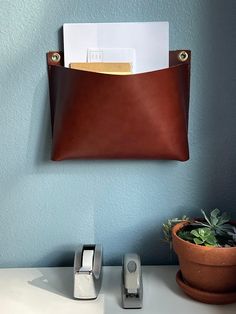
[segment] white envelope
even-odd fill
[[[151,71],[166,68],[169,66],[169,22],[140,22],[136,23],[67,23],[63,25],[64,47],[64,66],[68,68],[70,63],[83,62],[88,62],[88,51],[92,49],[101,49],[105,51],[105,49],[116,49],[121,51],[123,50],[134,49],[135,53],[134,54],[134,73],[138,73]],[[114,63],[117,59],[117,53],[114,53],[116,59]],[[127,62],[123,60],[121,55],[120,61]]]

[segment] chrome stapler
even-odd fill
[[[74,298],[81,299],[96,299],[99,293],[101,287],[102,275],[102,249],[101,245],[81,245],[78,249],[75,254],[74,263]]]
[[[140,257],[136,254],[132,253],[128,253],[130,254],[125,254],[123,258],[122,279],[122,306],[127,309],[130,308],[142,308],[143,292],[141,265]]]

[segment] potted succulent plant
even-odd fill
[[[234,223],[230,221],[228,214],[224,213],[222,215],[219,209],[215,209],[208,215],[202,209],[203,219],[191,219],[185,216],[180,219],[176,218],[168,220],[163,226],[164,239],[171,244],[178,257],[180,268],[176,276],[177,282],[187,295],[201,302],[216,304],[224,304],[236,302],[236,227]]]

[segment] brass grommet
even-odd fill
[[[178,55],[178,57],[179,61],[183,62],[187,61],[188,57],[188,53],[185,51],[181,51]]]
[[[61,57],[59,53],[56,52],[51,55],[51,59],[54,63],[58,63],[60,61]]]

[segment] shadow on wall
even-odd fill
[[[140,255],[142,265],[172,265],[178,264],[177,256],[174,252],[170,247],[169,243],[164,242],[161,227],[163,226],[159,225],[146,227],[144,227],[141,223],[132,228],[132,232],[127,229],[122,231],[122,236],[118,229],[114,234],[109,233],[109,244],[104,240],[100,241],[104,243],[103,251],[104,253],[104,265],[116,265],[118,266],[122,264],[122,259],[124,254],[130,252],[134,252]],[[127,240],[126,244],[121,243],[121,238]]]
[[[48,254],[37,261],[32,267],[63,267],[68,266],[72,267],[74,262],[74,256],[76,248],[76,246],[69,245],[67,246],[62,246],[55,249],[49,254]]]
[[[49,92],[48,76],[47,67],[47,60],[46,53],[49,51],[45,51],[44,62],[45,72],[43,76],[40,80],[35,90],[33,101],[31,116],[31,122],[28,142],[27,159],[27,171],[31,173],[39,172],[44,173],[50,171],[54,173],[59,171],[56,163],[50,162],[51,158],[52,130],[51,127],[50,103]],[[58,31],[58,49],[59,51],[63,50],[63,31],[62,26]],[[72,163],[73,165],[73,160],[68,164]]]
[[[230,212],[235,219],[236,215],[236,195],[235,193],[236,185],[236,108],[235,104],[236,94],[235,83],[236,85],[236,61],[235,56],[236,42],[232,39],[236,37],[236,1],[228,1],[226,6],[222,1],[206,1],[204,4],[205,9],[203,13],[205,16],[203,25],[201,25],[199,31],[202,37],[202,46],[199,48],[200,58],[199,62],[202,70],[199,84],[200,100],[197,104],[200,118],[199,129],[199,137],[202,143],[202,153],[197,179],[199,183],[200,194],[205,202],[204,206],[211,208],[217,207]],[[201,165],[207,169],[204,174],[201,169]]]
[[[31,117],[32,117],[31,121],[34,121],[31,125],[30,130],[31,130],[30,134],[28,152],[29,159],[33,162],[32,167],[32,171],[43,166],[47,166],[50,160],[51,152],[51,147],[52,131],[50,109],[49,87],[48,80],[47,63],[47,59],[46,55],[48,51],[45,51],[45,67],[46,73],[41,79],[35,91],[33,102]],[[61,51],[63,50],[63,28],[61,27],[58,31],[58,50]],[[35,121],[35,117],[39,117],[39,124],[37,125]],[[33,152],[34,156],[31,156]],[[41,98],[44,97],[44,99]]]

